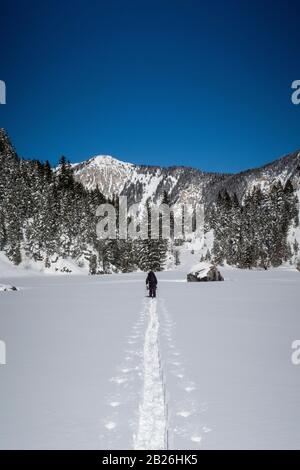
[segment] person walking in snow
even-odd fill
[[[146,280],[146,286],[148,287],[149,291],[149,297],[154,298],[156,297],[157,281],[157,279],[155,273],[151,270],[148,274]]]

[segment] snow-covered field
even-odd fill
[[[6,343],[6,365],[0,365],[0,448],[74,449],[161,448],[177,449],[282,448],[300,448],[300,367],[291,363],[291,343],[300,336],[299,290],[300,272],[287,268],[265,271],[244,271],[221,267],[226,282],[204,283],[185,283],[185,270],[158,273],[159,286],[157,300],[145,298],[144,274],[131,274],[96,276],[41,275],[11,270],[0,273],[0,283],[14,285],[21,289],[15,292],[0,292],[0,339]]]

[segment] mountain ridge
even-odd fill
[[[181,165],[171,165],[165,166],[157,165],[137,164],[125,161],[111,155],[105,154],[98,154],[77,163],[70,163],[78,180],[82,180],[81,171],[90,165],[100,166],[111,165],[131,169],[138,169],[141,173],[150,172],[154,173],[159,171],[165,174],[168,173],[188,172],[192,176],[196,174],[214,177],[221,180],[228,179],[234,179],[246,177],[250,175],[254,175],[276,168],[278,173],[283,173],[286,166],[293,166],[288,176],[289,177],[297,176],[300,171],[300,148],[294,151],[277,158],[259,167],[253,167],[237,172],[205,171],[196,167]],[[7,132],[4,128],[0,128],[0,142],[2,146],[9,148],[10,142]],[[11,146],[12,151],[16,154],[14,147]],[[86,183],[83,180],[83,182],[86,187]],[[96,180],[94,184],[98,184]]]
[[[298,150],[262,166],[252,168],[236,173],[206,172],[197,168],[186,166],[167,166],[139,165],[119,160],[114,157],[109,156],[109,171],[106,160],[101,156],[96,156],[81,163],[72,165],[75,178],[83,184],[87,189],[94,189],[98,186],[99,190],[109,197],[118,194],[127,196],[131,203],[136,203],[145,199],[145,194],[155,202],[159,201],[165,191],[169,194],[172,203],[180,202],[193,203],[197,200],[201,202],[211,202],[215,200],[219,192],[226,191],[230,194],[236,193],[241,200],[247,191],[258,185],[263,189],[270,186],[279,180],[284,186],[290,178],[297,189],[299,187],[300,171],[300,151]],[[93,164],[97,158],[97,165]]]
[[[197,168],[182,165],[160,166],[156,165],[136,164],[124,161],[110,155],[95,155],[81,162],[71,164],[75,179],[82,183],[84,187],[90,190],[94,189],[98,186],[99,190],[108,198],[112,198],[117,195],[127,196],[129,204],[144,202],[150,200],[156,203],[160,202],[165,192],[169,194],[170,204],[183,203],[188,204],[205,203],[209,204],[217,199],[218,194],[226,191],[231,195],[236,194],[239,200],[242,200],[246,193],[252,190],[254,186],[259,186],[262,190],[267,189],[280,180],[283,186],[290,179],[296,191],[300,188],[300,150],[296,150],[261,166],[247,169],[236,173],[208,172]],[[11,147],[7,133],[3,127],[0,131],[0,145],[5,153],[9,152],[14,159],[16,154],[15,149]]]
[[[126,272],[136,269],[147,270],[155,265],[155,270],[163,270],[167,263],[177,263],[180,256],[178,249],[186,241],[186,248],[193,251],[196,245],[199,258],[241,267],[263,267],[278,266],[285,262],[299,264],[300,249],[299,203],[300,195],[300,152],[289,154],[262,167],[235,174],[208,173],[190,167],[162,167],[140,166],[119,161],[107,155],[90,159],[83,163],[72,166],[62,159],[59,167],[52,169],[47,162],[20,159],[5,132],[0,131],[0,248],[15,265],[24,262],[41,262],[46,270],[53,266],[62,272],[70,272],[64,260],[68,258],[75,260],[81,266],[88,267],[90,273],[122,271]],[[138,212],[142,213],[147,203],[159,204],[164,201],[172,205],[177,204],[175,213],[182,216],[182,203],[194,208],[198,203],[205,206],[205,224],[200,231],[188,230],[180,237],[154,240],[117,239],[98,239],[96,229],[98,220],[97,209],[101,203],[110,202],[117,208],[117,198],[120,194],[128,197],[127,204],[139,203]]]

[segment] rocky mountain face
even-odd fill
[[[171,203],[183,203],[192,204],[202,202],[209,203],[215,201],[219,193],[226,191],[231,195],[236,194],[239,200],[255,186],[259,186],[262,190],[268,190],[275,183],[279,181],[284,186],[289,179],[297,190],[300,186],[300,152],[295,152],[262,167],[248,170],[237,174],[227,174],[203,172],[198,169],[186,167],[168,167],[144,166],[125,163],[109,156],[96,156],[82,163],[73,165],[75,179],[79,181],[88,189],[94,189],[98,186],[99,190],[107,197],[112,198],[114,194],[127,195],[129,203],[144,202],[149,199],[155,202],[160,201],[165,191],[168,193]]]
[[[114,194],[127,196],[129,204],[140,202],[144,203],[149,199],[155,202],[159,201],[166,190],[168,194],[171,202],[192,203],[196,201],[201,201],[208,188],[221,183],[225,178],[223,174],[205,173],[196,169],[184,167],[168,167],[144,166],[127,163],[122,162],[109,156],[96,156],[82,163],[73,165],[75,179],[80,182],[88,189],[94,189],[98,186],[99,190],[107,197],[112,198]]]

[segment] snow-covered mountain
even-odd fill
[[[134,165],[120,161],[108,155],[98,155],[82,163],[72,165],[77,179],[80,180],[85,187],[90,190],[95,189],[97,185],[102,193],[111,198],[115,194],[119,194],[125,184],[134,174]]]
[[[231,196],[236,195],[241,205],[246,195],[252,194],[255,187],[260,189],[263,193],[271,195],[271,189],[280,184],[284,188],[287,182],[291,182],[294,190],[295,200],[300,201],[300,151],[296,151],[259,168],[255,168],[235,174],[210,173],[188,167],[167,167],[135,165],[130,163],[125,163],[112,157],[104,156],[96,156],[82,163],[73,166],[75,178],[89,189],[95,189],[97,185],[99,189],[106,197],[112,198],[114,194],[128,196],[128,204],[139,203],[144,207],[147,200],[160,203],[166,191],[171,204],[187,204],[191,206],[202,204],[207,208],[211,207],[211,203],[217,201],[218,195],[227,193]],[[292,223],[286,236],[288,251],[284,257],[298,263],[300,240],[300,227]],[[202,255],[207,256],[208,250],[213,251],[216,230],[204,234],[203,244],[201,245]],[[261,219],[265,218],[265,224],[270,223],[267,228],[274,234],[275,229],[269,220],[270,214],[266,215],[262,206],[258,205],[253,211],[259,211]],[[273,208],[277,214],[273,216],[277,226],[281,226],[279,206]],[[234,228],[230,236],[232,244],[235,236],[238,238],[235,242],[239,244],[238,228]],[[223,224],[234,227],[237,221],[226,219]],[[239,221],[243,228],[245,237],[245,223],[241,215]],[[225,243],[219,230],[220,243],[223,247]],[[249,237],[253,239],[254,235],[249,233]],[[250,223],[254,222],[252,215]],[[277,195],[278,202],[281,196]],[[267,235],[261,236],[264,240]],[[216,216],[220,219],[220,213]],[[270,200],[266,205],[270,204]]]
[[[92,158],[82,163],[73,165],[74,174],[76,179],[82,183],[87,189],[95,189],[97,185],[102,193],[106,196],[111,198],[115,194],[127,196],[130,203],[139,202],[144,202],[149,198],[156,201],[163,195],[164,191],[168,192],[171,202],[192,202],[201,200],[206,188],[217,183],[221,183],[225,175],[209,173],[205,173],[196,169],[185,167],[164,167],[140,165],[136,165],[129,163],[125,163],[109,156],[104,156],[100,155]]]
[[[187,167],[167,167],[136,165],[120,161],[110,156],[96,156],[84,162],[73,165],[75,178],[83,184],[87,189],[95,189],[97,185],[104,195],[111,198],[115,194],[128,196],[129,203],[144,202],[149,198],[155,202],[160,200],[165,190],[169,195],[171,203],[179,202],[184,203],[190,203],[209,202],[215,199],[220,191],[226,190],[231,194],[236,193],[239,199],[255,186],[259,186],[263,189],[267,189],[279,180],[284,185],[290,178],[296,190],[300,188],[300,152],[296,151],[260,168],[251,169],[237,174],[225,174],[204,172],[198,169]]]
[[[91,273],[114,270],[123,271],[138,269],[147,270],[149,265],[159,271],[169,264],[169,257],[175,262],[179,255],[177,242],[188,242],[190,251],[199,250],[198,257],[211,258],[217,263],[224,262],[241,267],[277,266],[286,261],[297,264],[300,257],[299,205],[300,185],[300,151],[290,154],[262,167],[235,174],[211,173],[188,167],[166,167],[137,165],[120,161],[107,155],[94,157],[70,167],[64,157],[60,161],[60,165],[54,172],[49,164],[19,158],[5,131],[0,129],[0,250],[17,265],[27,260],[42,264],[48,270],[53,264],[58,270],[57,260],[76,259],[80,266],[87,262]],[[96,207],[108,199],[126,194],[129,206],[133,203],[145,204],[148,200],[159,204],[164,196],[170,204],[203,204],[205,209],[205,230],[186,232],[183,237],[171,237],[167,244],[161,240],[156,244],[134,242],[130,237],[126,242],[111,241],[110,245],[98,242],[95,227],[97,222]],[[61,270],[69,272],[64,260]],[[179,205],[177,214],[181,217],[182,211]],[[97,191],[93,191],[98,187],[104,197]],[[74,177],[79,184],[74,185]]]

